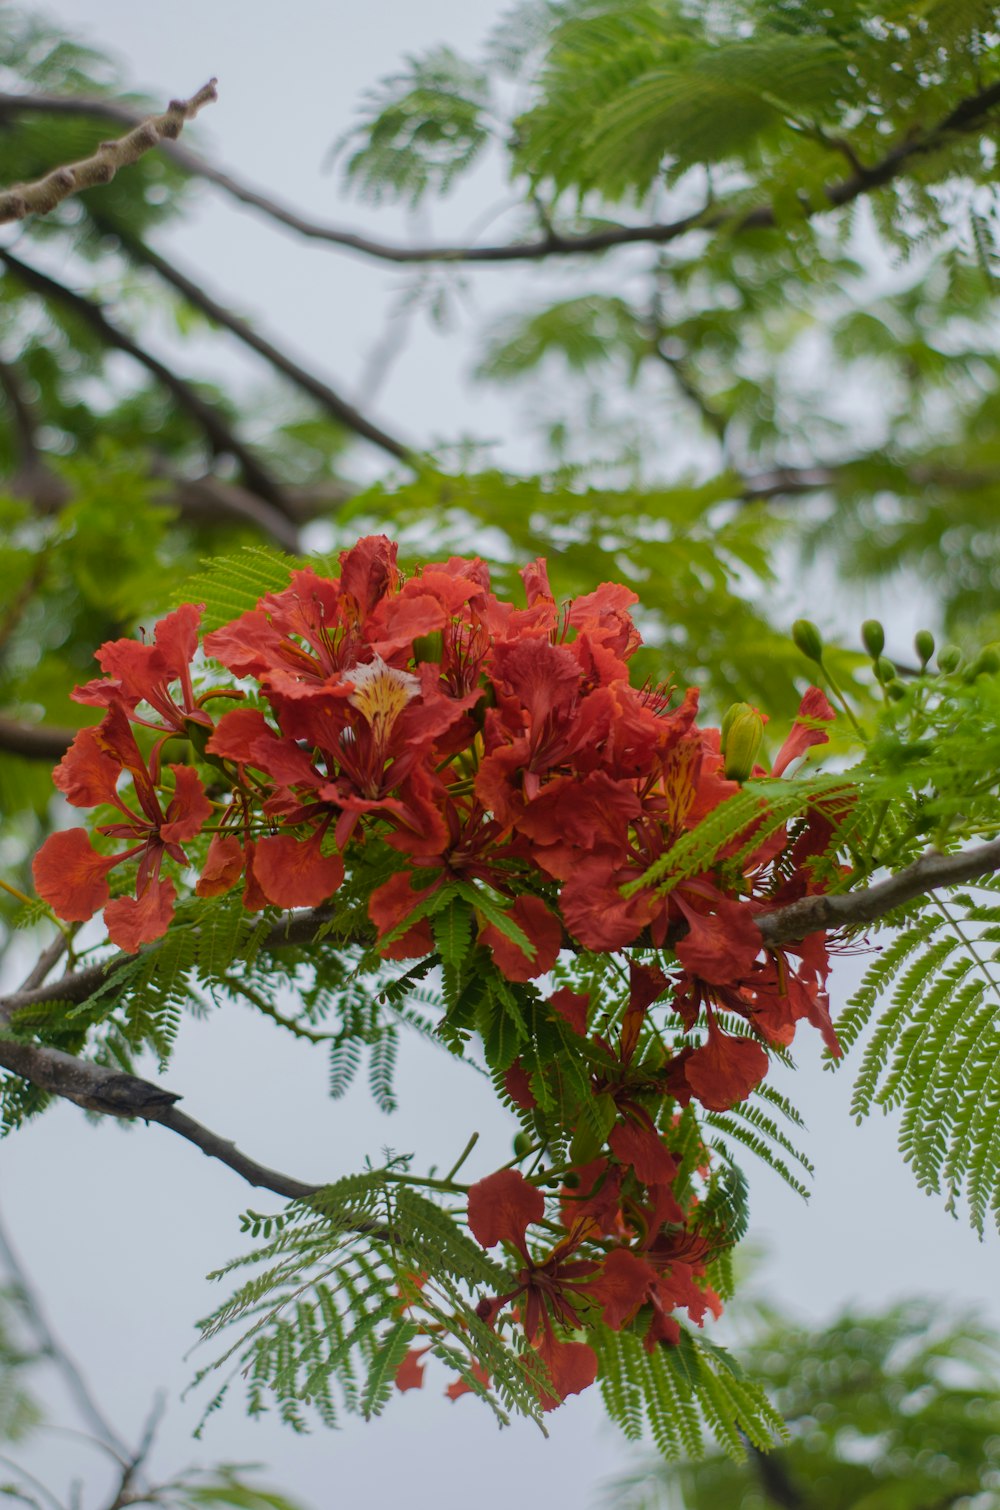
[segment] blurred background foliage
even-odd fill
[[[993,1510],[1000,1505],[1000,1334],[974,1316],[921,1299],[909,1299],[881,1312],[849,1310],[821,1329],[804,1326],[765,1303],[745,1319],[739,1354],[752,1373],[766,1383],[788,1426],[790,1442],[767,1456],[751,1449],[742,1465],[718,1454],[692,1464],[649,1463],[607,1488],[605,1504],[618,1510],[820,1510]]]

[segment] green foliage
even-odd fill
[[[409,57],[407,71],[388,78],[364,103],[362,119],[337,143],[336,152],[347,154],[343,172],[348,183],[376,204],[385,200],[404,199],[415,205],[430,191],[446,194],[459,176],[472,166],[488,139],[489,86],[485,74],[467,64],[449,48],[441,46],[422,57]]]
[[[252,1264],[259,1270],[202,1324],[206,1340],[232,1328],[246,1328],[221,1357],[198,1375],[198,1383],[216,1368],[237,1360],[223,1391],[237,1370],[247,1377],[250,1411],[259,1414],[273,1397],[284,1420],[303,1430],[311,1410],[327,1425],[335,1424],[341,1410],[378,1415],[389,1399],[397,1369],[419,1330],[431,1328],[420,1342],[470,1379],[473,1362],[480,1360],[494,1377],[495,1395],[483,1396],[503,1423],[510,1408],[538,1420],[537,1381],[541,1376],[533,1353],[518,1352],[482,1323],[474,1309],[475,1287],[500,1294],[510,1277],[463,1231],[451,1214],[407,1184],[406,1161],[395,1160],[383,1169],[338,1181],[304,1203],[295,1203],[277,1220],[278,1233],[270,1242],[226,1266],[215,1278]],[[253,1232],[266,1230],[266,1220],[250,1213],[244,1223]]]
[[[745,1458],[747,1445],[767,1452],[785,1437],[783,1423],[759,1385],[747,1379],[738,1363],[723,1349],[682,1330],[680,1343],[646,1352],[641,1337],[631,1330],[601,1333],[597,1343],[601,1364],[601,1387],[606,1407],[630,1440],[637,1441],[648,1431],[665,1461],[700,1458],[706,1450],[706,1433],[722,1453],[740,1463]]]
[[[175,594],[175,603],[192,602],[204,604],[203,629],[208,632],[230,622],[241,614],[253,609],[264,594],[287,587],[291,571],[300,563],[281,552],[258,545],[244,547],[239,553],[208,560],[198,572],[185,580]]]
[[[878,1313],[851,1310],[823,1328],[806,1328],[771,1308],[762,1307],[740,1353],[755,1376],[764,1382],[788,1426],[785,1443],[766,1456],[751,1451],[741,1463],[713,1449],[703,1461],[672,1464],[650,1461],[606,1487],[602,1503],[620,1510],[717,1510],[755,1510],[764,1503],[807,1505],[828,1510],[972,1504],[991,1510],[1000,1502],[1000,1337],[978,1318],[923,1300],[912,1300]]]

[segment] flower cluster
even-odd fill
[[[543,560],[524,568],[525,606],[498,599],[480,559],[449,558],[403,578],[390,540],[370,536],[342,555],[339,579],[298,569],[287,587],[203,638],[204,653],[230,673],[228,682],[195,696],[199,609],[187,604],[161,621],[151,642],[113,641],[96,655],[104,675],[73,694],[104,711],[100,724],[80,732],[54,776],[71,805],[98,809],[95,840],[81,827],[52,834],[34,860],[37,891],[63,919],[83,922],[102,908],[110,940],[132,952],[168,930],[180,885],[208,898],[241,886],[244,908],[315,908],[333,899],[368,845],[394,857],[367,894],[367,914],[383,957],[415,960],[434,953],[433,917],[448,896],[481,897],[471,913],[481,962],[513,985],[544,980],[564,949],[604,954],[638,945],[669,952],[672,973],[632,962],[628,1003],[612,1042],[599,1024],[588,1036],[588,997],[563,989],[542,999],[599,1062],[589,1089],[605,1110],[606,1138],[571,1163],[560,1207],[566,1236],[539,1257],[528,1247],[527,1228],[545,1216],[543,1191],[509,1168],[471,1188],[468,1225],[484,1247],[504,1242],[518,1267],[512,1291],[481,1303],[482,1319],[515,1314],[548,1368],[553,1403],[591,1380],[597,1361],[588,1345],[560,1337],[595,1315],[615,1329],[642,1315],[648,1346],[677,1336],[671,1312],[680,1305],[698,1320],[716,1300],[696,1282],[708,1248],[672,1189],[677,1166],[659,1110],[696,1103],[718,1111],[745,1099],[767,1072],[767,1046],[786,1046],[804,1017],[837,1049],[826,1001],[827,948],[822,934],[782,949],[765,949],[755,919],[816,887],[811,861],[829,845],[830,823],[817,811],[793,834],[769,831],[755,850],[742,840],[701,875],[648,880],[655,863],[763,767],[726,759],[719,731],[697,726],[698,694],[631,685],[628,662],[641,641],[630,614],[637,595],[612,583],[562,606],[553,598]],[[686,1031],[703,1024],[705,1037],[651,1062],[641,1051],[650,1004],[665,996]],[[779,775],[812,744],[824,742],[832,708],[812,687],[770,774]],[[506,1089],[523,1111],[544,1094],[544,1070],[506,1060]],[[111,898],[109,872],[129,861],[131,890]],[[186,761],[163,764],[164,746],[181,738]],[[762,726],[757,710],[744,710],[737,729]],[[230,706],[216,717],[207,708],[222,695]]]

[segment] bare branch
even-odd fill
[[[75,736],[76,730],[55,726],[26,724],[0,715],[0,749],[25,758],[45,761],[53,764],[61,759]]]
[[[96,214],[93,219],[101,230],[117,237],[127,256],[137,263],[151,268],[193,305],[260,355],[273,367],[311,397],[337,422],[399,460],[412,463],[412,449],[370,421],[331,387],[259,333],[247,320],[228,309],[179,269],[173,260],[167,261],[141,240]]]
[[[201,1149],[206,1155],[227,1165],[253,1186],[268,1189],[289,1199],[304,1198],[322,1187],[306,1183],[264,1166],[246,1156],[233,1144],[175,1108],[178,1095],[138,1077],[74,1058],[58,1050],[0,1038],[0,1067],[26,1079],[45,1091],[73,1102],[89,1111],[127,1119],[139,1118],[147,1122],[158,1122]]]
[[[146,117],[124,136],[116,140],[102,142],[92,155],[75,163],[58,167],[41,179],[30,183],[18,184],[0,192],[0,224],[23,219],[30,215],[47,213],[69,196],[109,182],[120,168],[132,164],[162,141],[173,141],[178,137],[186,121],[194,118],[205,105],[217,99],[217,80],[213,78],[187,101],[172,100],[164,113]]]
[[[1000,870],[1000,838],[975,848],[945,855],[932,849],[915,862],[884,881],[854,892],[809,896],[757,918],[756,922],[766,944],[775,945],[802,938],[817,931],[857,927],[872,923],[911,900],[939,888],[959,885]]]
[[[438,262],[488,263],[541,260],[552,256],[595,255],[619,246],[639,244],[666,245],[694,231],[771,229],[780,222],[774,207],[765,204],[745,213],[717,205],[670,222],[606,226],[591,232],[561,234],[551,230],[537,240],[480,246],[462,245],[398,246],[311,219],[220,169],[178,142],[170,142],[164,146],[179,167],[216,185],[230,196],[305,237],[330,243],[369,257],[398,264]],[[870,168],[859,167],[848,176],[827,186],[821,199],[802,203],[803,219],[847,204],[899,178],[913,159],[941,150],[952,136],[978,130],[1000,102],[1000,81],[965,99],[938,122],[924,131],[911,131]],[[123,122],[140,119],[129,107],[101,99],[65,99],[43,95],[0,94],[0,118],[23,112],[91,115]]]
[[[222,414],[202,397],[193,386],[178,377],[163,363],[154,357],[111,321],[98,302],[74,291],[16,257],[8,250],[2,249],[0,258],[14,275],[31,290],[46,299],[71,311],[88,325],[105,344],[127,354],[149,371],[200,428],[217,454],[229,454],[239,461],[248,485],[274,505],[280,507],[281,486],[238,437]]]
[[[37,438],[39,419],[26,393],[23,378],[16,364],[0,361],[0,387],[9,416],[16,464],[16,471],[9,481],[10,492],[15,497],[29,500],[41,513],[57,510],[69,498],[70,486],[48,465]]]

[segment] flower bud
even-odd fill
[[[522,1130],[517,1133],[513,1140],[513,1150],[516,1158],[521,1159],[525,1158],[534,1148],[534,1142],[529,1133]]]
[[[1000,657],[995,649],[988,647],[980,651],[965,672],[965,679],[970,682],[980,675],[986,674],[991,675],[1000,670]]]
[[[439,630],[415,638],[413,642],[413,655],[416,663],[430,662],[438,664],[442,661],[444,648],[443,641],[443,633]]]
[[[875,661],[875,669],[876,675],[880,683],[886,685],[896,678],[896,668],[892,661],[882,655]]]
[[[880,622],[871,618],[862,624],[861,636],[864,647],[873,660],[877,660],[881,656],[884,649],[885,641],[884,629]]]
[[[580,1175],[575,1170],[569,1170],[562,1178],[562,1184],[568,1189],[575,1189],[579,1188],[581,1181]]]
[[[894,678],[886,684],[886,694],[891,701],[899,701],[906,697],[906,689],[905,685],[901,680]]]
[[[955,645],[946,645],[938,654],[937,659],[940,670],[946,674],[954,673],[960,666],[963,658],[960,650]]]
[[[798,649],[805,657],[818,663],[822,663],[823,653],[823,644],[819,629],[813,622],[805,619],[797,619],[792,626],[792,639]]]
[[[748,703],[737,703],[729,709],[723,721],[722,730],[722,747],[725,775],[729,779],[742,782],[750,776],[762,743],[764,722],[760,713]]]
[[[920,660],[922,668],[926,667],[934,653],[935,647],[934,635],[928,630],[921,630],[916,633],[914,640],[915,649]]]

